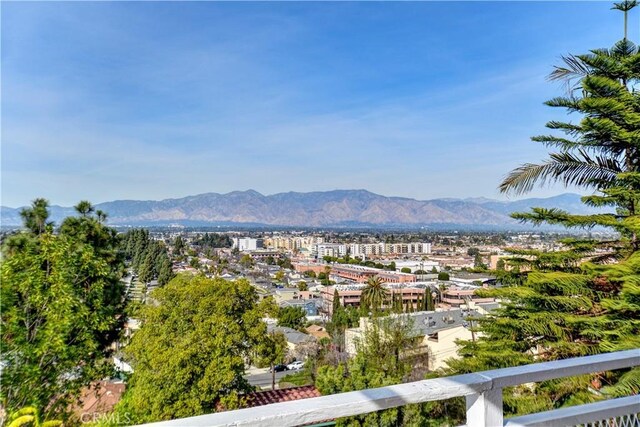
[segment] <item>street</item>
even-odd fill
[[[254,368],[250,374],[245,377],[251,385],[256,386],[262,389],[271,389],[272,374],[266,369],[259,370]],[[287,375],[297,371],[283,371],[281,372],[276,372],[275,375],[276,389],[279,380]],[[261,372],[255,372],[257,371],[263,371]]]

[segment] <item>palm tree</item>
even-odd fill
[[[372,311],[375,316],[385,303],[389,295],[389,291],[383,286],[383,283],[379,277],[375,276],[376,277],[370,277],[367,281],[367,286],[362,290],[361,298],[363,305],[368,306]]]
[[[74,207],[77,212],[83,217],[87,217],[89,214],[93,212],[95,208],[93,206],[89,201],[84,200],[82,201],[81,201]]]
[[[108,216],[109,215],[105,212],[101,210],[97,210],[96,212],[96,216],[99,222],[101,223],[105,223]]]
[[[34,407],[24,407],[9,416],[8,423],[9,421],[8,427],[20,427],[24,426],[41,427],[58,427],[62,425],[62,421],[56,420],[42,421],[39,411]]]

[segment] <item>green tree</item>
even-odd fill
[[[323,395],[387,386],[409,381],[411,372],[417,367],[418,361],[404,356],[415,352],[415,345],[412,336],[413,325],[411,319],[404,315],[372,319],[365,331],[362,339],[356,342],[356,355],[350,360],[333,365],[323,365],[318,368],[316,379],[316,386]],[[401,426],[424,425],[430,417],[427,405],[407,405],[400,407],[376,412],[361,416],[337,420],[337,426]]]
[[[391,307],[391,311],[394,313],[399,314],[403,312],[403,306],[402,295],[400,294],[392,293],[391,300],[392,300]]]
[[[445,272],[441,272],[439,273],[438,274],[438,280],[444,281],[448,281],[450,280],[450,276],[449,273]]]
[[[250,254],[246,254],[244,255],[243,255],[239,262],[244,268],[249,268],[253,267],[254,263],[254,261]]]
[[[342,306],[340,301],[340,297],[337,287],[334,291],[332,303],[332,313],[334,313]]]
[[[474,256],[474,268],[479,269],[486,269],[486,265],[483,263],[483,259],[479,252]]]
[[[122,410],[130,412],[136,422],[156,421],[215,412],[219,407],[236,408],[241,405],[241,395],[252,390],[244,375],[245,360],[254,356],[267,335],[266,326],[261,320],[263,314],[256,290],[245,279],[232,282],[221,279],[209,279],[203,276],[179,275],[168,284],[153,291],[152,295],[157,304],[143,306],[140,312],[141,326],[125,349],[134,369],[127,388]]]
[[[92,213],[93,213],[95,209],[92,204],[88,201],[84,200],[86,201],[81,201],[75,206],[75,210],[83,217],[87,217]]]
[[[43,198],[38,198],[33,201],[31,206],[20,211],[24,226],[34,235],[38,235],[42,234],[46,231],[52,231],[53,227],[53,223],[47,221],[49,217],[49,202]]]
[[[269,366],[272,374],[272,390],[275,390],[275,373],[274,366],[277,364],[283,363],[287,353],[287,343],[286,338],[282,332],[270,332],[259,346],[257,364],[259,366]]]
[[[170,259],[166,256],[161,257],[158,274],[158,282],[160,286],[166,285],[174,276]]]
[[[408,267],[403,267],[401,270],[402,273],[411,273],[411,269]]]
[[[42,421],[38,409],[34,407],[25,407],[9,415],[6,421],[8,427],[20,427],[24,426],[31,427],[58,427],[64,423],[60,420],[56,420]]]
[[[299,329],[303,327],[306,319],[306,314],[303,308],[297,307],[293,307],[289,306],[280,309],[278,315],[278,326],[289,327],[295,329]]]
[[[282,268],[285,269],[293,270],[294,269],[293,265],[291,261],[288,257],[282,257],[277,260],[276,264]]]
[[[283,280],[285,278],[285,274],[283,270],[280,270],[276,272],[274,276],[274,279],[279,282]]]
[[[469,372],[638,347],[640,342],[640,289],[638,285],[640,266],[637,237],[640,230],[640,216],[636,213],[640,203],[639,145],[634,136],[640,128],[640,95],[633,89],[640,79],[640,54],[635,46],[625,38],[610,49],[595,50],[588,54],[564,58],[568,66],[556,68],[551,77],[577,80],[570,96],[553,99],[548,105],[567,109],[583,115],[579,124],[551,121],[546,127],[564,132],[565,136],[539,136],[533,140],[560,148],[560,152],[551,154],[548,161],[540,165],[527,164],[513,171],[500,186],[502,191],[527,192],[534,184],[554,181],[596,189],[596,194],[581,198],[587,205],[611,208],[614,212],[589,215],[575,215],[556,209],[533,208],[531,212],[512,214],[514,218],[535,224],[553,224],[573,228],[608,227],[621,235],[618,241],[597,241],[589,239],[565,239],[566,250],[553,252],[527,251],[512,251],[513,256],[505,262],[514,268],[501,274],[502,288],[477,290],[478,295],[500,298],[502,305],[493,315],[478,319],[480,337],[474,341],[462,343],[461,360],[450,360],[451,373]],[[640,390],[640,368],[599,375],[609,384],[596,394],[590,391],[592,376],[542,382],[532,387],[521,386],[504,394],[505,412],[516,414],[534,412],[608,397],[635,394]]]
[[[28,405],[47,418],[57,413],[64,417],[69,404],[83,386],[108,374],[109,368],[104,359],[110,354],[110,346],[119,336],[125,317],[124,285],[121,280],[124,270],[115,230],[106,227],[88,212],[80,217],[70,217],[63,221],[58,234],[52,234],[52,225],[48,222],[47,201],[38,198],[30,208],[23,211],[26,230],[8,239],[2,251],[0,309],[2,321],[2,338],[0,350],[3,361],[1,396],[4,408],[11,412]]]
[[[611,49],[596,49],[587,54],[563,57],[565,65],[556,68],[549,78],[566,82],[570,93],[566,96],[555,98],[547,102],[548,106],[566,109],[570,112],[580,114],[582,118],[579,123],[551,121],[546,124],[548,128],[562,133],[537,136],[532,140],[559,150],[549,154],[549,159],[539,164],[527,163],[512,171],[500,185],[500,191],[521,194],[529,191],[537,184],[559,182],[566,185],[575,185],[599,190],[621,186],[619,180],[626,173],[638,172],[640,164],[640,148],[634,136],[640,127],[637,117],[639,113],[636,87],[640,74],[637,66],[639,55],[637,46],[626,38],[616,43]],[[634,215],[637,208],[631,201],[620,201],[620,207]],[[635,2],[622,2],[620,7],[626,12],[635,6]],[[636,250],[638,246],[637,237],[632,235],[632,244]]]
[[[327,331],[331,336],[334,344],[339,352],[344,350],[345,342],[345,330],[348,328],[357,327],[360,319],[358,311],[350,307],[344,307],[338,303],[337,307],[334,307],[332,314],[331,321],[327,323]]]
[[[298,284],[298,290],[301,291],[308,291],[308,284],[304,281],[300,281]]]
[[[184,241],[180,235],[178,235],[174,240],[174,245],[173,243],[174,248],[174,252],[179,255],[181,255],[184,251],[186,247]]]
[[[378,276],[368,278],[366,286],[362,291],[361,298],[362,304],[370,309],[374,315],[377,315],[387,301],[390,292],[385,288],[383,283]]]
[[[147,284],[153,280],[154,276],[154,267],[153,260],[150,253],[144,258],[144,260],[139,268],[139,279],[141,283]]]
[[[431,311],[435,310],[435,306],[432,293],[430,288],[425,289],[424,308],[427,311]]]

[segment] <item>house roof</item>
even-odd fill
[[[325,338],[330,338],[330,336],[326,331],[324,327],[317,325],[312,324],[306,328],[307,333],[313,336],[318,339]]]
[[[283,333],[288,343],[297,344],[308,341],[313,338],[309,335],[288,327],[281,327],[270,324],[267,324],[267,332],[279,332]]]
[[[124,383],[117,383],[106,381],[100,381],[82,389],[78,404],[74,405],[73,412],[80,417],[86,417],[86,414],[104,414],[112,412],[115,405],[119,402],[126,387]]]
[[[412,313],[393,314],[388,317],[399,317],[411,319],[411,335],[415,337],[429,335],[449,329],[462,326],[467,327],[471,326],[468,320],[469,316],[476,318],[481,316],[477,310],[471,310],[458,308],[445,311],[424,311]],[[349,329],[355,331],[362,331],[361,327]]]
[[[322,396],[315,386],[303,386],[301,387],[297,387],[282,389],[257,392],[251,393],[247,395],[247,407],[253,407],[282,402],[298,400]]]

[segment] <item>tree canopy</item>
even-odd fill
[[[293,307],[289,306],[280,309],[278,313],[278,326],[289,327],[295,329],[299,329],[303,327],[306,319],[306,314],[305,310],[299,307]]]
[[[31,206],[22,211],[25,230],[9,238],[2,249],[0,313],[2,317],[2,401],[8,412],[30,405],[45,417],[66,412],[68,404],[83,386],[110,373],[106,358],[110,352],[110,346],[118,337],[124,323],[126,303],[122,278],[124,266],[119,250],[115,230],[104,225],[105,213],[95,214],[90,202],[80,202],[76,208],[79,216],[66,218],[57,233],[53,233],[53,223],[48,222],[48,201],[38,198]]]
[[[160,286],[167,284],[173,276],[172,263],[166,247],[163,242],[152,239],[149,235],[148,230],[142,229],[135,229],[129,231],[121,236],[121,247],[123,250],[126,258],[134,272],[138,274],[140,282],[148,283],[152,280],[157,279]]]
[[[178,275],[164,287],[154,290],[152,295],[157,304],[143,306],[140,313],[141,326],[125,349],[134,369],[121,410],[130,411],[138,422],[176,418],[215,412],[220,408],[238,408],[242,402],[242,394],[253,390],[244,377],[245,362],[255,356],[267,335],[266,326],[261,320],[264,313],[259,303],[256,290],[246,280],[228,281],[221,279],[209,279],[203,276]]]
[[[359,340],[356,341],[356,355],[347,361],[334,364],[326,363],[317,368],[316,386],[324,395],[379,387],[410,381],[421,375],[423,363],[415,357],[407,357],[415,352],[415,344],[411,332],[413,324],[410,318],[404,315],[373,318]],[[400,407],[372,413],[361,416],[337,420],[337,426],[426,426],[431,421],[444,421],[440,414],[430,414],[430,405],[407,405]]]

